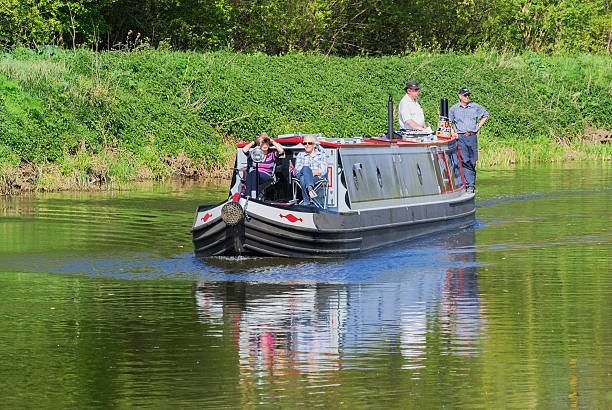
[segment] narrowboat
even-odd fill
[[[392,102],[390,98],[389,131],[372,138],[327,138],[317,134],[291,134],[279,136],[274,140],[284,148],[284,154],[277,160],[271,180],[257,188],[256,195],[245,196],[244,178],[257,163],[247,157],[241,148],[246,144],[238,144],[233,176],[227,200],[217,204],[199,206],[191,229],[196,256],[235,255],[251,255],[299,258],[330,258],[351,255],[442,230],[462,228],[473,223],[475,213],[474,194],[466,191],[457,139],[451,137],[447,118],[442,114],[436,132],[429,134],[411,133],[403,130],[393,131]],[[299,182],[292,173],[297,155],[304,150],[303,138],[315,135],[328,167],[326,177],[315,187],[317,195],[310,205],[304,205]]]

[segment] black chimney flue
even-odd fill
[[[444,98],[442,98],[440,104],[440,116],[445,118],[448,119],[449,112],[448,103],[448,99]]]
[[[389,95],[388,108],[388,129],[387,138],[392,140],[394,132],[393,127],[393,100],[392,95]]]

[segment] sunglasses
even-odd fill
[[[304,142],[303,145],[315,145],[315,143],[313,142]]]
[[[270,139],[266,138],[267,139],[263,139],[261,142],[261,143],[265,143],[269,144],[270,143]]]

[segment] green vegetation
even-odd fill
[[[110,183],[139,178],[162,178],[173,173],[189,176],[223,172],[237,140],[249,140],[263,131],[271,135],[295,132],[320,132],[329,137],[374,136],[386,130],[386,101],[390,93],[398,103],[406,78],[417,79],[422,85],[421,100],[428,122],[436,123],[440,97],[455,103],[460,86],[470,87],[474,101],[484,105],[492,115],[481,133],[482,166],[503,162],[573,158],[610,159],[612,152],[609,144],[589,143],[584,132],[586,126],[609,133],[612,128],[612,75],[609,56],[576,55],[567,57],[528,53],[520,55],[484,50],[469,55],[457,53],[419,53],[398,57],[343,57],[293,53],[280,56],[226,52],[186,52],[145,49],[132,52],[93,52],[83,49],[69,51],[48,47],[41,52],[20,48],[0,56],[0,184],[4,189],[43,185],[59,189],[66,179],[79,186]],[[17,172],[19,165],[30,170],[25,174]]]
[[[92,45],[97,49],[122,49],[145,45],[162,48],[212,50],[230,47],[236,51],[257,51],[273,54],[301,51],[340,55],[395,55],[423,50],[473,51],[480,47],[503,49],[515,52],[584,52],[607,54],[612,53],[612,13],[610,0],[457,0],[453,1],[433,0],[255,0],[245,1],[219,0],[0,0],[0,46],[25,45],[34,49],[47,43],[73,49],[82,44]]]
[[[422,99],[429,122],[436,123],[438,100],[445,97],[454,102],[456,89],[468,85],[474,92],[474,97],[494,114],[481,135],[481,166],[532,160],[596,159],[610,157],[610,146],[587,141],[609,137],[611,112],[612,11],[608,0],[534,0],[406,1],[392,0],[264,0],[240,2],[225,0],[0,0],[0,51],[0,94],[0,192],[37,187],[57,189],[115,183],[138,178],[161,178],[176,173],[184,176],[222,174],[235,141],[249,139],[260,133],[321,132],[329,136],[373,136],[386,128],[386,94],[402,97],[401,84],[410,77],[423,83]]]

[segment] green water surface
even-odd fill
[[[554,165],[479,172],[476,223],[465,230],[440,233],[348,259],[321,261],[257,258],[194,258],[189,231],[197,205],[223,200],[228,187],[215,184],[158,185],[117,192],[38,194],[0,199],[0,408],[165,407],[252,407],[258,405],[288,407],[465,408],[612,408],[612,168],[609,163]]]

